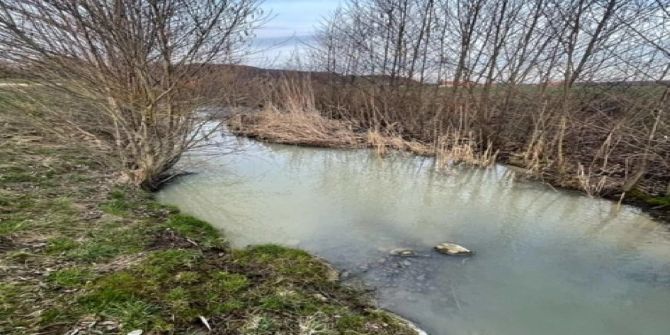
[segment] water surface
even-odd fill
[[[161,200],[208,221],[221,229],[235,246],[263,243],[276,243],[304,249],[325,258],[347,274],[350,282],[362,282],[375,288],[380,305],[415,321],[431,334],[495,334],[502,335],[541,334],[670,334],[670,234],[666,228],[635,209],[626,207],[617,210],[616,204],[570,192],[558,191],[539,183],[521,180],[514,172],[501,166],[486,169],[458,168],[445,172],[436,171],[431,159],[400,155],[381,160],[366,150],[352,151],[304,148],[239,140],[240,150],[228,155],[196,155],[183,162],[199,173],[179,179],[159,194]],[[457,258],[435,254],[430,248],[443,241],[454,241],[476,251],[472,258]],[[416,249],[421,257],[401,258],[388,256],[389,250],[400,247]]]

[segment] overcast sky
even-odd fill
[[[326,17],[336,9],[341,0],[265,0],[262,5],[263,10],[270,15],[270,20],[257,31],[253,47],[254,53],[245,60],[245,64],[270,67],[284,67],[290,56],[295,50],[302,48],[305,43],[309,44],[314,33],[314,29],[324,17]]]

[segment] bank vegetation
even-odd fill
[[[226,94],[215,99],[206,91],[212,87],[197,84],[208,75],[206,66],[211,63],[235,62],[240,58],[252,32],[264,19],[257,0],[207,1],[203,0],[131,1],[86,0],[82,1],[40,0],[10,0],[0,2],[0,52],[5,71],[21,76],[22,85],[5,85],[1,87],[4,104],[13,104],[4,113],[13,113],[13,119],[51,135],[55,141],[86,145],[90,153],[102,158],[129,183],[149,190],[154,189],[171,177],[171,169],[185,151],[198,147],[208,136],[221,129],[211,125],[201,112],[204,107],[226,102]]]
[[[337,270],[303,251],[273,245],[263,245],[240,249],[231,248],[219,231],[205,222],[181,213],[177,209],[156,203],[151,194],[134,187],[115,184],[115,172],[78,147],[54,143],[48,135],[26,130],[0,115],[0,283],[0,334],[124,334],[141,331],[145,334],[374,334],[382,335],[417,334],[405,322],[375,307],[366,293],[339,284]]]
[[[667,208],[670,203],[670,4],[666,1],[598,0],[466,1],[444,0],[349,0],[324,23],[309,53],[310,72],[288,72],[283,79],[264,80],[252,91],[265,93],[264,113],[247,118],[240,129],[242,133],[288,142],[287,137],[294,137],[294,143],[324,144],[324,136],[332,138],[336,147],[353,141],[360,146],[375,146],[375,139],[400,139],[427,152],[456,161],[487,164],[498,161],[523,167],[531,174],[557,186],[582,190],[589,194],[650,203],[652,207]],[[279,134],[280,113],[275,110],[283,111],[287,128],[298,132],[296,125],[318,120],[317,124],[336,120],[347,133],[346,137],[328,127],[318,134],[318,141],[311,141],[290,133]],[[295,111],[308,111],[309,119],[297,117]],[[385,148],[403,147],[392,140]],[[305,108],[286,101],[308,102]]]
[[[268,244],[239,250],[230,248],[219,232],[207,223],[155,202],[149,192],[174,176],[174,166],[184,153],[210,143],[208,139],[222,127],[206,109],[236,104],[234,85],[213,88],[226,77],[212,76],[210,65],[237,61],[252,31],[264,18],[255,0],[212,1],[208,0],[122,1],[90,0],[9,0],[0,2],[0,150],[0,334],[328,334],[361,333],[372,334],[416,334],[406,322],[375,307],[363,292],[340,285],[335,269],[305,252]]]

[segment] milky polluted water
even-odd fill
[[[501,335],[546,334],[670,334],[670,233],[668,228],[636,209],[572,192],[560,191],[536,182],[523,180],[510,169],[500,165],[486,169],[457,167],[438,172],[431,158],[400,154],[380,159],[370,150],[334,150],[261,143],[257,141],[227,137],[225,147],[237,149],[224,155],[218,154],[216,147],[184,157],[183,164],[196,173],[180,178],[157,194],[162,202],[178,206],[182,211],[207,221],[221,230],[235,247],[271,243],[304,249],[327,260],[345,273],[345,282],[361,284],[373,288],[379,305],[414,321],[430,334],[497,334]],[[445,240],[455,242],[475,251],[475,255],[467,258],[441,255],[431,249]],[[395,248],[416,249],[417,257],[406,258],[388,255]]]

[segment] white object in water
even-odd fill
[[[434,249],[441,253],[448,255],[466,255],[468,256],[473,254],[474,253],[470,250],[460,245],[454,243],[448,242],[444,242],[446,243],[441,243],[434,247],[436,248]]]

